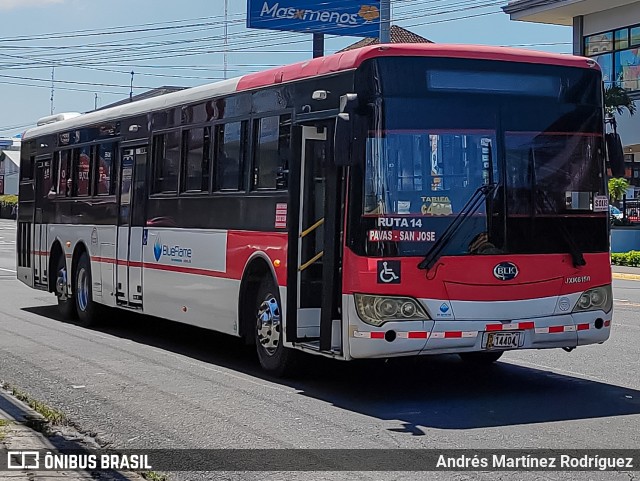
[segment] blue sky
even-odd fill
[[[223,78],[224,0],[107,0],[0,0],[0,55],[0,136],[14,135],[35,124],[37,119],[51,113],[51,72],[54,65],[54,112],[83,112],[128,97],[133,70],[134,94],[163,85],[196,86]],[[469,43],[524,47],[553,52],[571,53],[571,28],[510,21],[500,8],[508,0],[392,0],[392,22],[439,43]],[[228,78],[310,58],[312,46],[311,35],[245,28],[246,0],[228,0]],[[325,51],[331,53],[358,40],[353,37],[327,37]]]

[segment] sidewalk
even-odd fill
[[[44,417],[0,387],[0,449],[21,451],[30,450],[46,450],[54,452],[60,449],[98,449],[97,443],[94,447],[87,443],[79,433],[76,439],[58,434],[49,439],[41,433],[29,427],[29,424],[45,423]],[[40,481],[53,480],[80,481],[90,480],[113,481],[144,481],[143,477],[135,473],[72,471],[74,470],[56,471],[24,470],[0,471],[0,480],[15,481]],[[6,465],[5,460],[1,464]]]
[[[612,274],[614,279],[631,280],[640,280],[640,267],[631,267],[612,265]]]

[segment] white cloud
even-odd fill
[[[45,6],[51,4],[59,4],[64,2],[66,0],[0,0],[0,10],[8,10],[28,7],[32,7]]]

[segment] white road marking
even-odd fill
[[[4,268],[0,268],[0,272],[1,271],[9,272],[14,274],[18,272],[15,270],[8,269]]]

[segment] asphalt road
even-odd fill
[[[0,379],[19,387],[36,398],[66,413],[79,427],[118,448],[496,448],[640,448],[640,281],[614,281],[615,313],[611,338],[606,344],[579,348],[569,354],[561,350],[508,352],[496,366],[485,370],[470,370],[454,356],[387,362],[340,362],[310,357],[304,378],[288,382],[264,376],[251,350],[232,338],[151,318],[117,313],[110,326],[91,331],[58,319],[53,295],[32,290],[15,280],[15,222],[0,220]],[[341,473],[173,473],[170,479],[426,479],[416,473]],[[513,473],[431,473],[433,479],[515,479]],[[518,479],[574,479],[578,473],[517,474]],[[588,479],[630,479],[630,474],[589,472]]]

